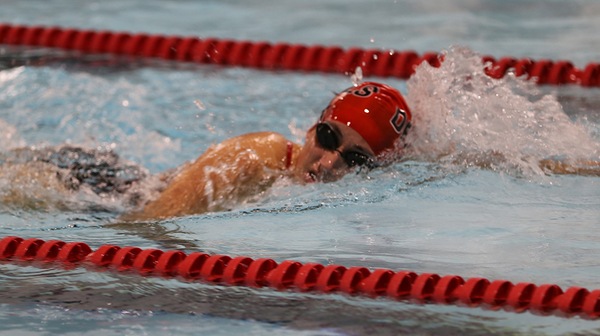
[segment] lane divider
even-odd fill
[[[58,240],[24,239],[20,237],[10,236],[0,239],[0,262],[37,262],[74,265],[79,264],[91,264],[104,269],[110,269],[117,272],[134,271],[142,275],[180,278],[190,281],[200,281],[252,287],[268,287],[279,290],[313,291],[323,293],[338,292],[375,298],[383,296],[393,299],[429,303],[452,304],[468,307],[481,307],[494,310],[499,309],[515,312],[531,311],[544,315],[552,314],[567,317],[576,315],[591,319],[600,318],[600,289],[591,291],[581,287],[571,287],[564,291],[559,286],[552,284],[537,285],[525,282],[515,284],[506,280],[492,281],[478,277],[466,279],[457,275],[440,275],[433,273],[418,274],[410,271],[394,271],[387,269],[371,269],[364,267],[347,267],[339,265],[325,265],[287,260],[278,263],[272,259],[266,258],[253,259],[245,256],[210,255],[200,252],[186,253],[179,251],[164,251],[157,249],[143,249],[136,247],[121,247],[114,245],[104,245],[95,250],[82,242],[66,242]]]
[[[427,62],[433,66],[439,66],[443,56],[434,52],[427,53],[420,55],[411,50],[405,51],[367,49],[357,48],[344,49],[337,46],[305,45],[297,44],[239,41],[224,39],[153,35],[151,34],[87,30],[54,27],[14,25],[0,23],[0,44],[48,47],[74,50],[84,53],[99,53],[148,58],[158,58],[176,61],[246,67],[269,70],[283,70],[351,74],[360,65],[364,76],[392,77],[407,79],[413,74],[417,65]],[[575,84],[587,87],[600,87],[600,63],[589,63],[583,68],[577,68],[569,61],[533,60],[528,58],[518,59],[510,57],[504,57],[498,60],[491,56],[484,56],[481,60],[487,64],[486,71],[492,78],[501,78],[511,71],[520,76],[525,75],[540,84],[560,85],[565,84]]]

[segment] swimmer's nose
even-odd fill
[[[342,160],[339,153],[335,151],[325,151],[322,155],[318,162],[321,168],[325,170],[332,170],[337,168]]]
[[[328,180],[330,176],[338,175],[339,170],[347,168],[345,164],[339,153],[335,151],[325,151],[322,155],[318,161],[316,161],[313,167],[313,171],[319,176],[321,180]]]

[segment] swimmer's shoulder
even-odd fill
[[[294,143],[281,134],[276,132],[254,132],[241,135],[224,141],[221,145],[231,148],[235,148],[252,151],[262,159],[266,166],[278,169],[287,169],[291,164],[292,157],[294,157],[300,149],[299,145]]]
[[[249,143],[253,142],[267,146],[272,146],[283,145],[287,144],[288,140],[281,134],[276,132],[251,132],[253,133],[248,133],[234,137],[226,141],[246,142]]]

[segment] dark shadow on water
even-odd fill
[[[155,69],[193,69],[202,66],[197,64],[128,56],[122,56],[106,54],[84,54],[80,52],[57,49],[39,47],[23,46],[7,46],[0,46],[0,71],[22,66],[43,67],[58,67],[72,71],[80,71],[95,74],[119,74],[124,72],[133,71],[143,68],[151,67]]]
[[[133,274],[110,274],[115,277],[111,282],[102,284],[81,282],[71,282],[67,290],[63,284],[45,284],[43,291],[35,281],[4,282],[5,291],[0,292],[0,303],[21,305],[29,303],[56,306],[71,310],[112,310],[117,314],[121,311],[159,312],[190,315],[201,315],[238,320],[253,320],[299,330],[330,330],[349,335],[520,335],[524,333],[502,325],[503,317],[494,318],[487,314],[481,314],[482,310],[465,308],[444,310],[432,309],[436,305],[399,302],[388,299],[374,299],[336,294],[327,295],[291,292],[281,292],[270,289],[256,289],[197,283],[189,283],[184,286],[177,280],[166,280],[159,282]],[[526,335],[534,335],[538,333],[529,330]],[[3,277],[10,277],[10,273],[5,273]]]
[[[103,225],[103,228],[117,230],[119,235],[133,235],[156,243],[165,249],[192,250],[202,252],[203,246],[202,242],[179,238],[177,235],[189,233],[181,230],[181,227],[172,221],[139,222],[131,222],[117,221]]]

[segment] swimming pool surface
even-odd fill
[[[580,67],[600,59],[600,3],[593,1],[374,1],[322,1],[317,4],[298,1],[105,1],[101,2],[4,0],[0,13],[0,22],[245,40],[405,50],[446,52],[446,60],[439,70],[423,65],[410,80],[373,78],[401,89],[416,117],[410,155],[404,160],[366,174],[351,174],[336,183],[301,186],[280,180],[273,189],[226,212],[197,215],[144,224],[114,223],[117,215],[129,209],[119,197],[108,199],[83,191],[64,196],[5,172],[0,178],[0,197],[14,192],[45,203],[30,202],[28,207],[0,203],[0,235],[87,242],[92,247],[109,244],[213,253],[388,269],[536,283],[599,289],[600,177],[545,175],[534,162],[546,158],[600,160],[600,90],[579,87],[540,87],[509,76],[494,82],[481,73],[480,55],[565,59]],[[210,145],[242,133],[265,130],[277,131],[298,143],[335,92],[352,85],[349,76],[281,71],[271,72],[239,68],[132,60],[107,56],[79,57],[56,50],[0,46],[0,156],[17,147],[74,145],[108,149],[156,174],[194,159]],[[54,268],[46,265],[0,262],[0,335],[69,334],[111,335],[116,334],[382,335],[413,334],[535,335],[600,334],[600,321],[432,304],[420,304],[337,294],[329,295],[232,287],[95,270]],[[489,168],[478,168],[483,160]]]

